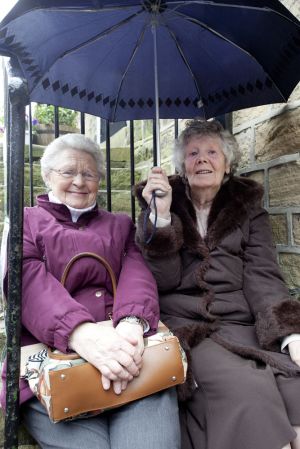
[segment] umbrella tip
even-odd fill
[[[166,0],[143,0],[142,2],[144,9],[145,9],[151,13],[159,13],[166,9],[166,5],[164,5],[165,1]]]

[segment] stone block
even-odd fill
[[[112,147],[110,153],[111,162],[112,164],[115,162],[124,162],[128,164],[130,159],[130,152],[128,147]]]
[[[240,169],[244,168],[248,166],[250,162],[250,157],[251,151],[253,147],[253,135],[252,130],[253,129],[249,128],[235,135],[236,138],[240,148],[242,156],[240,161],[239,166]]]
[[[32,160],[35,161],[39,161],[44,152],[45,146],[41,145],[33,144],[32,147]],[[25,162],[29,162],[29,145],[25,145],[25,147],[24,158]]]
[[[146,180],[149,172],[151,168],[153,165],[152,159],[149,160],[144,162],[137,165],[136,168],[136,173],[139,173],[139,178],[142,180]],[[162,163],[162,167],[165,168],[165,166],[163,162]]]
[[[127,213],[130,217],[131,215],[131,195],[130,191],[124,191],[120,192],[112,191],[111,195],[112,211],[113,212],[115,213],[120,212]],[[107,209],[107,196],[105,191],[102,191],[98,193],[97,200],[100,208]]]
[[[279,260],[280,266],[286,282],[289,288],[300,288],[300,254],[284,253],[279,253]]]
[[[125,191],[121,192],[112,192],[112,211],[115,212],[123,212],[129,214],[127,215],[131,215],[131,196],[129,191]]]
[[[259,121],[259,118],[265,116],[265,115],[269,110],[269,105],[261,105],[263,106],[259,106],[236,111],[233,112],[233,126],[236,127],[244,126],[248,126],[250,122],[255,121]]]
[[[295,101],[300,101],[300,83],[298,83],[298,84],[294,89],[289,98],[288,103],[291,103]],[[300,6],[300,3],[299,4]]]
[[[153,166],[153,141],[152,139],[148,139],[147,141],[140,142],[136,145],[135,150],[135,162],[136,164],[147,161],[147,160],[151,160],[151,166]]]
[[[258,162],[262,162],[274,159],[284,155],[299,152],[300,144],[300,108],[283,113],[256,127],[255,148],[255,156]]]
[[[287,219],[286,215],[281,215],[273,214],[275,215],[270,215],[270,221],[272,230],[273,240],[275,244],[283,244],[287,245],[288,243],[288,234],[287,223]]]
[[[299,0],[280,0],[283,5],[287,8],[288,8],[291,13],[300,20],[300,5]]]
[[[130,189],[130,170],[128,169],[122,168],[124,169],[112,169],[111,172],[111,183],[112,189],[116,189],[121,190],[126,189]]]
[[[270,206],[298,206],[300,203],[300,161],[296,161],[274,167],[269,170],[269,190]]]
[[[293,236],[294,242],[296,245],[300,245],[300,214],[293,214],[292,218],[293,230]],[[300,267],[299,268],[300,270]]]

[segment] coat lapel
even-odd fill
[[[187,192],[185,184],[179,176],[173,176],[169,178],[173,191],[173,199],[171,211],[179,216],[183,224],[184,242],[187,249],[193,253],[200,253],[203,257],[207,256],[207,250],[211,251],[227,236],[241,226],[248,216],[250,208],[260,205],[263,194],[263,187],[251,179],[232,177],[225,182],[214,199],[208,219],[208,230],[204,241],[200,235],[197,228],[197,223],[195,210]]]

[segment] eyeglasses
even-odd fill
[[[77,172],[76,170],[70,169],[61,169],[63,170],[57,169],[51,169],[51,171],[53,171],[59,175],[66,179],[72,179],[76,178],[76,177],[79,173],[85,181],[99,182],[99,175],[93,172],[86,171],[82,172]]]

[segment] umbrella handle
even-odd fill
[[[157,197],[161,198],[167,195],[167,192],[163,191],[159,189],[158,189],[154,191],[154,195]]]

